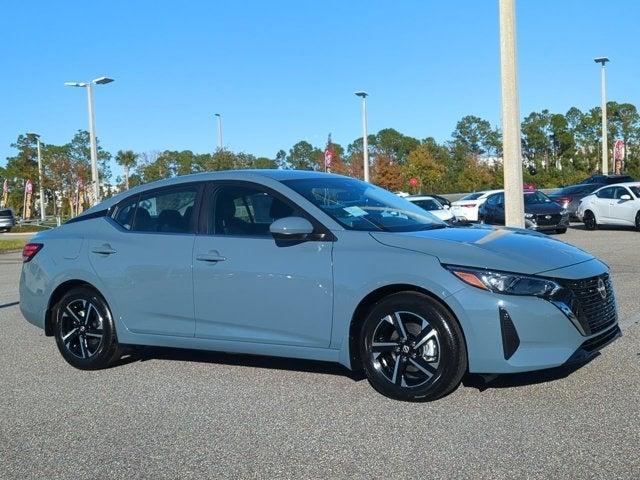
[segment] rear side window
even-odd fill
[[[193,223],[194,207],[198,191],[197,186],[185,188],[165,190],[141,195],[133,219],[131,230],[141,232],[186,233],[193,233]]]
[[[613,199],[614,197],[614,193],[615,187],[609,187],[601,190],[600,190],[596,193],[597,197],[605,199]]]

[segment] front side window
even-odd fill
[[[407,200],[379,187],[354,179],[331,177],[327,178],[313,178],[286,180],[282,182],[299,194],[304,197],[348,230],[373,231],[388,231],[393,232],[425,230],[435,228],[447,228],[446,224],[433,215]]]
[[[134,197],[127,200],[118,206],[114,216],[113,215],[113,220],[121,226],[127,230],[131,229],[135,212],[136,206],[137,206],[138,196],[134,196]]]
[[[210,217],[208,230],[210,234],[221,235],[262,236],[270,236],[269,226],[277,219],[292,216],[300,216],[299,211],[271,194],[259,188],[239,186],[224,186],[216,191],[213,206]]]
[[[472,193],[465,196],[460,199],[461,201],[470,200],[475,200],[482,196],[485,193],[481,192],[474,192],[476,193]]]
[[[627,195],[631,196],[629,191],[626,188],[622,187],[616,187],[614,193],[614,198],[617,199],[621,199],[623,195]]]
[[[192,219],[197,192],[197,187],[164,190],[141,196],[135,213],[131,230],[142,232],[185,233],[192,233]]]

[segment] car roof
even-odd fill
[[[606,188],[620,186],[625,187],[636,186],[640,186],[640,181],[636,181],[632,182],[624,182],[606,185],[604,185],[597,189],[596,191]]]
[[[204,172],[178,176],[143,184],[121,192],[108,199],[107,199],[85,211],[83,215],[94,213],[101,210],[109,208],[126,198],[132,195],[154,189],[169,186],[195,182],[202,182],[218,180],[259,181],[266,179],[281,181],[301,179],[316,178],[356,179],[335,174],[314,171],[296,170],[254,169],[246,169],[242,170],[228,170]]]
[[[427,195],[408,195],[410,196],[402,197],[410,201],[413,200],[436,200],[433,196]]]

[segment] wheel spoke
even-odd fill
[[[374,342],[373,341],[371,350],[373,353],[377,353],[390,352],[394,350],[394,349],[400,346],[400,344],[395,342]]]
[[[103,334],[103,332],[102,330],[98,330],[90,331],[86,330],[85,335],[88,337],[98,338],[102,338]]]
[[[405,357],[399,356],[396,360],[393,373],[392,382],[396,385],[401,386],[404,375],[406,368],[407,363]]]
[[[84,323],[83,322],[69,306],[66,307],[66,312],[70,314],[73,318],[76,323],[80,325]]]
[[[78,331],[78,328],[73,328],[72,330],[62,337],[62,341],[66,344],[68,340],[70,340],[72,336],[77,335]]]
[[[415,347],[418,348],[430,339],[436,336],[437,333],[428,323],[418,335],[415,340]]]
[[[401,338],[405,340],[407,339],[407,334],[399,312],[394,312],[393,317],[393,323]]]
[[[86,340],[81,337],[79,339],[79,344],[82,358],[86,358],[87,356],[87,349],[85,341]]]
[[[410,362],[417,368],[430,377],[436,372],[436,369],[427,362],[421,357],[416,357],[414,358],[410,358]]]

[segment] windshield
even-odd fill
[[[630,186],[629,188],[632,192],[636,198],[640,199],[640,186]]]
[[[484,194],[482,193],[484,192],[477,192],[466,195],[459,200],[473,200],[477,199]]]
[[[527,193],[524,194],[524,204],[528,205],[549,203],[552,202],[546,195],[538,191]]]
[[[354,179],[334,177],[287,180],[282,182],[314,204],[347,229],[365,231],[385,231],[396,232],[426,230],[434,228],[445,228],[447,225],[436,217],[408,201],[388,191],[373,185]]]
[[[443,210],[443,206],[438,202],[434,199],[421,199],[417,200],[409,200],[413,203],[423,209],[428,211],[435,210]]]

